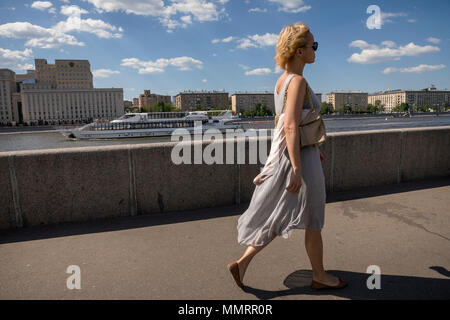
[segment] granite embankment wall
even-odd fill
[[[129,216],[230,205],[249,202],[255,187],[252,182],[265,161],[270,149],[271,137],[263,137],[249,139],[266,145],[264,159],[257,162],[249,163],[249,155],[261,150],[252,148],[248,137],[231,140],[230,146],[234,147],[232,154],[223,143],[223,160],[232,159],[231,164],[174,164],[171,157],[172,151],[178,142],[147,144],[5,152],[0,153],[0,229],[70,221],[80,221],[106,217]],[[429,127],[423,128],[354,132],[328,133],[326,142],[320,147],[327,160],[322,164],[326,181],[327,192],[346,190],[367,186],[383,185],[434,177],[450,176],[450,127]],[[197,141],[192,143],[184,143],[191,151],[190,159],[194,159],[194,150],[207,151],[211,148],[210,141]],[[237,147],[244,145],[245,163],[238,163]]]

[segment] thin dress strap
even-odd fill
[[[287,86],[286,84],[284,99],[282,108],[280,113],[281,115],[284,111],[286,105],[286,101],[287,97],[288,86],[290,82],[290,80],[293,78],[289,79]],[[308,82],[305,79],[306,83],[306,90],[305,95],[309,97],[310,97],[309,86]],[[311,105],[310,107],[312,108],[313,106]],[[293,75],[295,75],[294,73]],[[309,101],[311,101],[310,99]]]

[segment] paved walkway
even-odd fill
[[[349,287],[336,291],[320,292],[309,288],[311,277],[311,268],[304,245],[304,230],[296,230],[289,239],[278,237],[254,258],[247,270],[244,280],[245,286],[243,291],[236,286],[226,266],[229,261],[238,259],[246,247],[237,244],[237,219],[248,205],[216,208],[87,222],[0,231],[0,299],[430,299],[450,299],[450,178],[360,190],[359,192],[341,192],[327,195],[325,226],[322,232],[324,244],[324,265],[328,271],[349,281]],[[70,275],[65,272],[69,265],[78,265],[81,271],[81,289],[68,290],[65,283]],[[378,265],[381,272],[381,289],[369,290],[366,285],[369,265]]]

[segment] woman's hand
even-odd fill
[[[301,169],[297,170],[292,170],[291,176],[290,178],[290,182],[287,188],[285,189],[289,192],[296,194],[299,192],[302,185],[302,179]]]
[[[322,152],[319,150],[320,154],[320,160],[321,162],[325,161],[325,158]]]

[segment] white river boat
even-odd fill
[[[227,129],[234,129],[241,128],[241,124],[234,124],[233,121],[240,120],[239,116],[233,114],[232,110],[227,110],[216,116],[208,117],[207,112],[198,111],[194,111],[186,113],[182,112],[141,113],[128,113],[112,121],[98,120],[80,127],[71,129],[62,129],[58,131],[67,138],[76,139],[103,139],[162,136],[169,136],[173,134],[176,129],[182,128],[188,134],[201,133],[211,128],[217,129],[221,132],[225,133]]]

